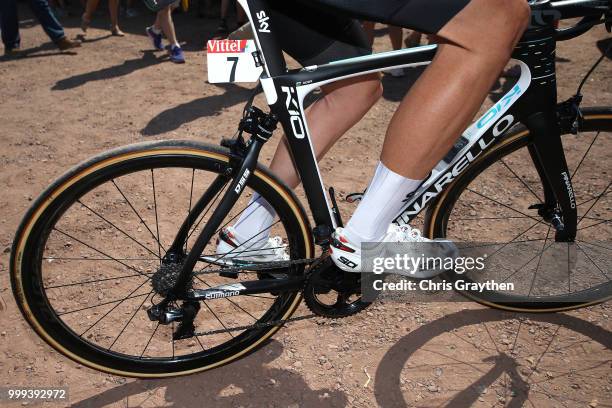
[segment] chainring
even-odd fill
[[[364,310],[372,304],[361,300],[361,275],[342,272],[329,257],[312,269],[306,281],[303,291],[303,297],[306,305],[314,314],[329,318],[342,318],[354,315]]]

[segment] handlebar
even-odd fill
[[[557,29],[556,41],[563,41],[571,39],[581,35],[587,32],[595,25],[604,22],[609,23],[612,15],[612,0],[563,0],[547,2],[546,0],[536,0],[530,4],[536,7],[543,4],[548,3],[549,6],[548,11],[556,14],[554,19],[559,20],[581,17],[583,18],[575,25],[567,28]]]

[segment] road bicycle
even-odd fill
[[[139,377],[162,377],[189,374],[227,364],[257,349],[289,320],[303,299],[314,315],[338,319],[362,311],[370,304],[361,297],[360,274],[342,274],[326,256],[332,231],[342,223],[334,193],[325,191],[304,115],[304,98],[320,86],[338,80],[392,68],[427,66],[436,52],[435,44],[289,70],[275,39],[266,0],[240,0],[253,26],[258,50],[254,56],[264,65],[260,83],[271,111],[266,113],[247,102],[236,136],[217,147],[195,141],[157,141],[134,144],[103,153],[74,167],[45,190],[25,215],[14,240],[10,268],[13,291],[22,314],[39,336],[61,353],[86,366],[114,374]],[[609,276],[610,226],[610,150],[604,146],[612,130],[612,108],[580,108],[581,93],[558,105],[555,60],[556,42],[573,38],[604,22],[609,30],[610,1],[569,0],[555,2],[539,1],[532,4],[534,19],[513,55],[522,70],[518,82],[459,138],[455,146],[415,193],[395,222],[405,225],[424,213],[424,235],[462,240],[492,239],[515,252],[514,244],[537,243],[542,246],[532,259],[514,273],[532,284],[521,293],[463,292],[476,302],[511,311],[543,312],[569,310],[609,300],[612,286]],[[216,236],[248,207],[247,201],[256,192],[275,209],[278,219],[269,229],[289,255],[289,260],[263,263],[237,262],[236,254],[248,255],[245,245],[267,231],[260,232],[232,251],[232,262],[219,266],[228,254],[216,255]],[[280,121],[299,172],[312,217],[312,222],[295,194],[257,160],[262,149]],[[538,293],[537,266],[549,261],[543,255],[551,243],[560,243],[583,255],[581,265],[560,264],[556,292]],[[579,24],[565,29],[554,28],[559,19],[580,18]],[[450,270],[445,279],[458,279]],[[576,268],[584,273],[575,278]]]

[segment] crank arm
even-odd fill
[[[244,295],[270,293],[288,292],[301,290],[304,285],[304,278],[280,278],[278,279],[264,279],[230,284],[226,284],[204,289],[194,289],[187,291],[185,300],[200,301],[211,300],[231,297]]]

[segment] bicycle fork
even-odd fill
[[[530,154],[544,187],[544,203],[534,205],[530,208],[538,210],[539,215],[555,229],[555,242],[573,242],[576,236],[577,228],[577,205],[572,183],[572,176],[569,172],[562,144],[560,128],[555,110],[550,111],[538,113],[531,116],[525,121],[530,131],[533,142],[529,147]]]
[[[185,289],[189,284],[192,277],[192,272],[204,249],[218,230],[222,222],[241,196],[250,178],[257,166],[259,155],[263,146],[270,138],[278,123],[277,118],[271,114],[266,114],[257,108],[251,106],[240,123],[238,138],[224,142],[225,146],[230,148],[235,159],[230,162],[230,166],[225,175],[220,175],[213,183],[211,192],[220,191],[222,187],[222,179],[226,177],[234,177],[210,218],[197,238],[188,254],[182,261],[181,271],[176,283],[169,294],[170,298],[179,299],[185,295]],[[190,229],[195,220],[191,213],[185,221],[171,248],[176,253],[180,253],[183,243],[180,237]],[[243,132],[251,134],[251,138],[245,143],[241,136]],[[209,201],[210,197],[204,197],[200,201]],[[204,195],[210,195],[208,191]]]

